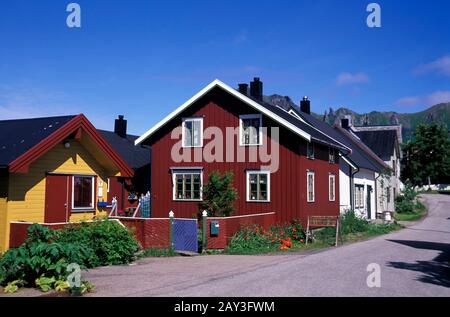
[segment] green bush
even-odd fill
[[[401,194],[395,199],[395,211],[400,214],[413,214],[419,206],[418,207],[418,202],[416,202],[417,193],[415,192],[413,187],[409,184],[406,184],[404,189]]]
[[[367,231],[369,227],[369,222],[365,219],[358,217],[353,210],[348,210],[343,214],[341,215],[341,219],[340,228],[341,234],[347,234],[363,232]],[[333,229],[334,231],[335,233],[335,229]]]
[[[138,243],[126,229],[116,222],[100,220],[89,224],[72,225],[61,230],[54,230],[36,224],[29,227],[27,240],[18,248],[8,250],[0,259],[0,285],[8,285],[8,290],[13,291],[19,285],[39,287],[44,291],[55,288],[64,289],[63,285],[67,278],[67,266],[71,263],[76,263],[82,268],[91,268],[104,265],[124,264],[132,261],[138,248]],[[93,288],[82,286],[81,291],[85,291]]]
[[[61,231],[58,236],[57,241],[62,242],[73,242],[88,247],[92,252],[81,262],[83,266],[88,268],[100,266],[125,264],[132,261],[138,248],[138,243],[126,228],[116,222],[99,220],[92,223],[75,224],[67,227]]]

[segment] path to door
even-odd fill
[[[326,250],[312,254],[290,254],[267,256],[206,256],[145,259],[131,266],[99,268],[86,273],[83,277],[97,285],[97,293],[90,296],[450,296],[450,196],[438,195],[430,195],[426,197],[430,208],[430,214],[424,221],[401,231],[366,241]],[[366,270],[369,263],[378,263],[381,268],[381,288],[368,288],[366,281],[368,274]]]

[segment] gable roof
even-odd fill
[[[357,167],[367,169],[379,173],[390,170],[390,167],[383,161],[369,148],[355,135],[351,132],[346,130],[339,126],[335,125],[334,130],[342,136],[342,141],[352,149],[351,153],[348,155],[350,159]]]
[[[29,165],[46,153],[59,143],[64,141],[68,137],[72,136],[76,139],[81,139],[82,135],[86,134],[93,143],[104,153],[106,158],[116,166],[123,177],[132,177],[133,171],[123,159],[101,135],[83,114],[75,116],[53,117],[31,119],[9,120],[0,121],[0,135],[2,135],[0,146],[0,155],[2,167],[7,167],[11,173],[24,173],[28,172]]]
[[[319,131],[305,122],[293,116],[284,110],[262,101],[258,101],[250,97],[245,95],[234,89],[217,79],[216,79],[179,107],[145,133],[135,141],[135,145],[139,145],[170,121],[196,102],[196,101],[216,87],[222,89],[271,119],[308,141],[314,140],[314,141],[326,144],[333,147],[339,148],[340,150],[347,151],[347,149],[340,144],[329,137],[325,134]]]
[[[383,160],[389,160],[391,156],[395,153],[396,142],[397,138],[397,132],[394,130],[376,130],[372,131],[355,131],[354,133],[376,154]]]
[[[134,144],[138,137],[133,135],[127,135],[125,139],[121,137],[113,131],[98,130],[102,135],[111,145],[134,170],[138,169],[142,167],[151,163],[151,151],[150,147],[144,145],[140,145],[136,146]]]
[[[63,116],[27,119],[9,120],[0,120],[0,165],[7,166],[16,159],[23,154],[56,131],[58,129],[74,118],[75,118],[75,115],[71,115],[67,116]]]

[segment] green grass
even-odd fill
[[[139,254],[139,258],[154,257],[172,257],[177,255],[177,254],[168,248],[150,248],[143,251]]]
[[[415,207],[415,212],[413,213],[395,213],[394,218],[398,221],[416,221],[422,219],[426,214],[426,207],[420,202],[418,202]]]

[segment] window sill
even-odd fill
[[[263,146],[263,144],[240,144],[240,147],[254,147]]]
[[[307,157],[307,159],[311,160],[315,160],[315,158],[313,157]]]
[[[245,202],[250,203],[270,203],[270,200],[248,200]]]
[[[93,213],[97,211],[94,209],[73,209],[72,208],[71,213]]]
[[[174,202],[201,202],[204,200],[202,199],[173,199]]]
[[[199,148],[203,148],[203,145],[199,146],[182,146],[183,149],[192,149]]]

